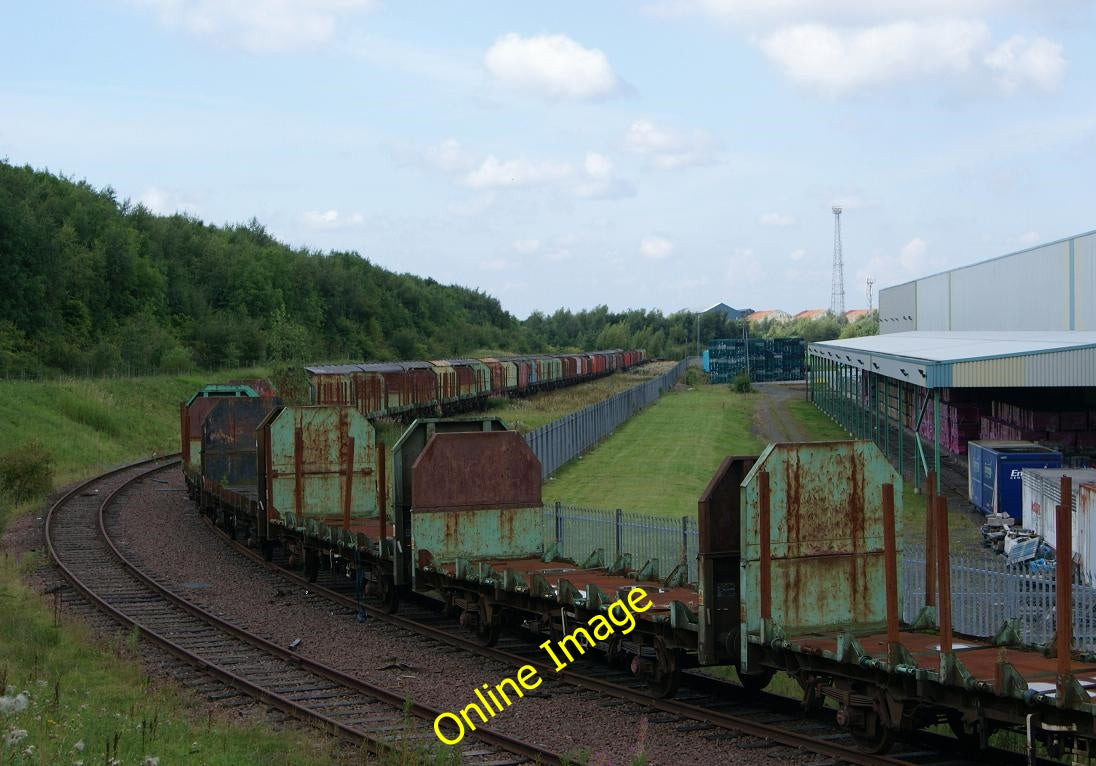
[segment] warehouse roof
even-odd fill
[[[815,357],[830,359],[924,387],[985,387],[1096,386],[1096,331],[913,331],[809,344],[809,353]]]

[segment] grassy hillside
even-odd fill
[[[265,371],[238,370],[212,374],[204,373],[133,378],[108,378],[45,382],[23,381],[0,381],[0,399],[5,405],[0,411],[0,444],[6,449],[16,449],[31,441],[37,441],[54,457],[57,486],[95,474],[102,468],[152,454],[178,451],[179,440],[178,404],[208,381],[265,376]],[[11,504],[0,498],[0,527],[11,510]]]
[[[543,491],[544,500],[597,508],[619,508],[634,512],[678,516],[695,513],[697,498],[724,457],[729,454],[755,454],[761,446],[749,430],[755,400],[749,395],[736,394],[727,386],[701,385],[687,391],[668,393],[652,406],[633,418],[596,449],[562,469],[555,479],[546,484]]]

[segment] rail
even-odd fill
[[[590,449],[641,410],[654,402],[684,375],[688,363],[683,359],[667,372],[632,388],[558,419],[526,434],[525,439],[541,462],[543,478],[547,478],[568,462]]]

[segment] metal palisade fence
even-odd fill
[[[525,439],[541,462],[542,478],[547,478],[568,462],[597,444],[640,410],[656,401],[660,395],[674,385],[685,373],[687,363],[684,359],[666,373],[602,401],[558,419],[526,434]]]
[[[696,519],[691,517],[660,517],[627,512],[581,508],[558,503],[544,508],[545,550],[554,545],[559,557],[579,563],[592,562],[611,567],[617,564],[630,571],[646,571],[648,579],[666,579],[677,570],[677,580],[695,584],[698,576],[698,530]]]
[[[951,559],[952,624],[955,632],[974,637],[993,637],[1010,619],[1025,644],[1044,644],[1053,640],[1056,626],[1056,584],[1054,570],[1033,573],[1007,566],[1003,557],[986,554],[952,554]],[[924,603],[925,587],[925,556],[923,547],[906,546],[903,556],[902,622],[912,623]],[[1075,648],[1087,651],[1096,650],[1096,589],[1075,578],[1073,589],[1073,640]]]

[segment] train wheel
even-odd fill
[[[963,721],[961,713],[948,714],[948,724],[957,741],[959,752],[970,757],[976,755],[981,751],[983,743],[981,727],[979,723],[968,724]]]
[[[304,573],[306,578],[309,583],[315,583],[317,579],[320,566],[320,562],[318,552],[314,549],[306,547],[304,559]]]
[[[373,570],[373,579],[377,589],[376,593],[379,598],[381,610],[388,614],[393,614],[398,610],[399,604],[399,596],[398,589],[393,580],[392,576],[384,572],[379,567]]]
[[[745,691],[752,695],[760,692],[769,685],[773,678],[774,674],[773,670],[763,670],[756,673],[738,673],[739,681]]]
[[[655,642],[656,663],[651,677],[650,688],[652,695],[658,698],[670,698],[676,694],[680,681],[680,666],[676,652],[666,646],[662,638],[657,638]]]
[[[895,732],[882,718],[874,708],[858,708],[851,717],[849,725],[849,732],[859,749],[867,754],[881,755],[889,752],[894,742]]]
[[[487,602],[480,602],[479,611],[476,627],[476,636],[483,645],[489,647],[495,646],[501,633],[502,621],[502,614],[500,608]]]

